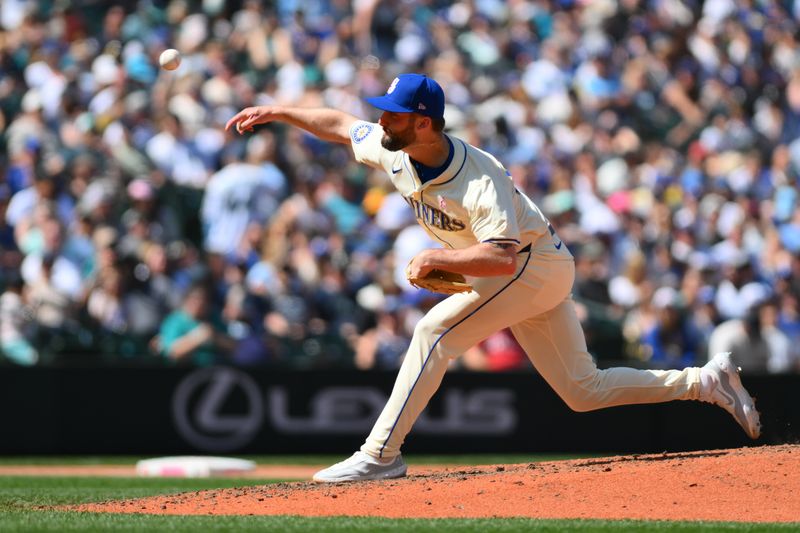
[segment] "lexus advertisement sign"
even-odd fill
[[[250,445],[264,430],[287,436],[303,436],[315,439],[333,436],[366,437],[389,397],[381,387],[353,385],[324,385],[312,390],[302,389],[295,391],[284,385],[269,385],[262,388],[248,373],[232,368],[212,368],[193,371],[179,382],[172,397],[171,407],[175,428],[190,447],[209,452],[231,452]],[[514,389],[505,388],[477,388],[468,390],[447,387],[442,391],[438,413],[423,412],[415,425],[415,432],[422,435],[462,436],[466,437],[479,435],[501,437],[513,434],[517,426]]]

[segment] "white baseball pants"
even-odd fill
[[[700,369],[668,370],[638,370],[630,368],[598,369],[588,352],[583,331],[570,296],[574,281],[575,269],[573,259],[551,254],[545,246],[518,253],[518,267],[515,275],[474,279],[473,292],[452,295],[432,308],[418,323],[389,399],[361,450],[376,457],[390,458],[396,456],[413,424],[441,383],[449,361],[494,332],[509,327],[537,370],[569,407],[576,411],[586,411],[620,405],[664,402],[674,400],[699,399]]]

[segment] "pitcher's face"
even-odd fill
[[[416,135],[415,131],[416,121],[416,116],[412,113],[399,113],[384,111],[381,116],[378,123],[382,126],[384,132],[381,143],[384,148],[391,151],[397,151],[407,147],[416,141]]]

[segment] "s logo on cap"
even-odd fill
[[[392,82],[387,90],[387,94],[391,94],[395,89],[400,80],[398,79],[400,78],[395,78]]]

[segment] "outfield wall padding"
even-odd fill
[[[226,367],[192,369],[166,368],[27,368],[5,367],[0,369],[0,454],[255,454],[350,453],[360,445],[383,406],[394,380],[393,372],[290,372],[265,369],[252,371]],[[800,375],[748,376],[744,379],[762,413],[764,433],[759,441],[750,441],[727,413],[717,407],[693,401],[619,407],[585,413],[572,413],[539,376],[533,373],[494,374],[451,372],[408,438],[403,450],[408,453],[530,453],[549,452],[582,453],[644,453],[726,448],[744,445],[797,442],[800,431]]]

